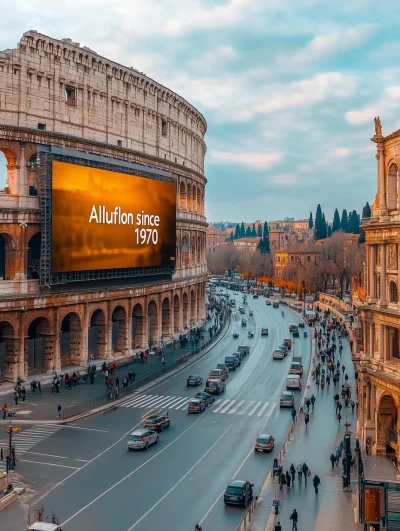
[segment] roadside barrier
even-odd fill
[[[116,395],[115,389],[97,398],[81,403],[66,407],[63,411],[63,421],[73,417],[81,415],[98,408],[106,404],[112,404],[115,400],[120,399],[133,393],[140,388],[151,382],[172,371],[206,349],[209,346],[216,341],[225,327],[229,318],[225,316],[219,328],[215,333],[212,338],[205,342],[200,346],[195,348],[189,353],[184,355],[184,359],[180,358],[168,365],[135,382],[124,388],[120,387],[118,395]]]
[[[252,529],[248,527],[251,523],[253,518],[253,515],[256,509],[258,499],[257,495],[256,497],[254,497],[250,504],[240,525],[237,530],[238,531],[243,531],[248,530]]]

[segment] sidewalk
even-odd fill
[[[274,488],[280,501],[279,516],[271,513],[267,525],[265,521],[266,508],[261,506],[256,512],[256,517],[251,528],[253,531],[262,529],[273,531],[275,523],[280,521],[283,531],[292,530],[290,516],[295,507],[299,515],[298,531],[335,531],[339,529],[354,531],[362,529],[361,524],[355,524],[355,515],[357,479],[355,471],[352,475],[352,492],[344,492],[342,488],[342,469],[341,462],[332,472],[329,458],[344,436],[346,420],[351,423],[350,430],[352,434],[352,450],[354,454],[356,423],[356,412],[352,415],[350,406],[347,412],[343,406],[340,428],[336,419],[333,397],[337,390],[340,394],[341,384],[335,388],[332,384],[323,391],[319,390],[312,379],[311,389],[306,392],[307,397],[313,393],[316,398],[315,411],[310,410],[310,421],[306,431],[303,414],[299,415],[283,464],[284,471],[289,470],[291,463],[296,467],[299,462],[307,464],[312,473],[307,482],[299,483],[297,478],[289,490],[285,485],[282,492],[275,483]],[[354,373],[348,342],[344,340],[342,358],[337,354],[335,361],[340,360],[345,366],[352,389],[352,397],[356,402],[356,393],[354,385]],[[320,479],[319,494],[315,495],[312,480],[316,473]],[[265,486],[270,488],[274,480],[270,479]],[[264,518],[264,525],[259,521]]]
[[[30,384],[26,385],[27,393],[25,403],[20,399],[15,407],[13,388],[15,384],[6,384],[0,387],[0,394],[1,408],[5,402],[9,408],[17,413],[15,417],[7,418],[3,422],[3,416],[0,417],[0,422],[7,423],[12,418],[14,422],[22,419],[30,422],[51,421],[57,420],[57,406],[59,402],[63,409],[69,406],[98,398],[107,392],[104,377],[101,372],[101,366],[104,361],[108,362],[113,360],[98,360],[89,363],[97,365],[96,377],[92,386],[88,378],[86,384],[81,381],[81,385],[73,386],[70,391],[62,382],[59,393],[51,393],[52,375],[47,374],[40,377],[31,377],[30,382],[34,379],[42,381],[42,393],[37,390],[34,395],[31,390]],[[135,372],[135,382],[158,371],[163,367],[161,359],[158,355],[150,355],[146,364],[136,360],[131,360],[129,356],[118,359],[120,365],[113,376],[114,380],[118,377],[120,381],[120,388],[122,388],[122,381],[126,374],[131,370]],[[164,355],[166,368],[171,365],[182,356],[189,354],[192,350],[190,343],[185,347],[181,348],[178,341],[175,348],[167,348]],[[208,327],[215,321],[209,321],[203,327],[205,340],[209,338]],[[76,370],[83,371],[83,367],[72,367],[63,369],[62,373],[67,372],[71,374]]]

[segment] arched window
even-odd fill
[[[393,163],[389,168],[387,180],[388,180],[387,193],[387,205],[388,209],[397,209],[399,201],[398,200],[398,170],[397,165]]]
[[[398,301],[398,292],[396,283],[394,281],[390,281],[389,290],[390,302],[395,303],[399,302]]]

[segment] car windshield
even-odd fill
[[[236,359],[232,356],[230,357],[226,357],[226,358],[225,360],[229,362],[233,361]]]
[[[260,437],[256,440],[260,443],[263,444],[267,444],[269,443],[269,439],[267,438],[262,438]]]
[[[216,388],[218,385],[218,383],[213,381],[209,381],[207,386],[210,388]]]
[[[129,438],[129,440],[134,441],[140,441],[142,437],[141,435],[131,435]]]
[[[159,419],[147,419],[146,423],[149,424],[155,424],[157,423]]]
[[[229,486],[226,491],[227,493],[228,494],[241,495],[243,492],[242,488],[240,487]]]
[[[211,370],[210,373],[210,375],[218,375],[220,374],[219,371],[220,370]]]
[[[197,379],[197,376],[189,376],[189,379]]]
[[[199,405],[197,401],[190,401],[189,404],[191,406],[197,406]]]
[[[285,400],[291,400],[292,396],[290,393],[283,393],[282,398]]]

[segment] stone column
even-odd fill
[[[379,344],[379,350],[378,357],[379,355],[379,360],[383,361],[384,359],[386,343],[386,327],[383,325],[379,325],[379,335],[380,339]]]
[[[393,357],[393,347],[395,331],[393,328],[387,328],[387,346],[385,352],[385,361],[389,361],[394,358]]]
[[[375,247],[376,246],[373,245],[369,246],[369,272],[368,270],[369,276],[369,283],[370,287],[369,291],[370,297],[371,302],[375,302],[376,298],[375,281],[375,266],[376,262],[375,253]]]
[[[375,336],[374,338],[375,327],[374,323],[370,323],[368,324],[369,328],[369,349],[368,353],[370,358],[372,359],[374,358],[375,348]]]
[[[367,421],[371,420],[371,386],[370,382],[367,382],[366,387],[366,396],[365,400],[366,406],[366,419]]]
[[[363,350],[365,353],[369,352],[369,346],[368,342],[369,336],[369,323],[365,322],[364,322],[363,331]]]
[[[105,359],[110,358],[112,358],[112,316],[111,301],[107,301],[107,313],[105,327],[105,348],[104,357]]]
[[[376,158],[378,162],[378,189],[379,207],[380,213],[386,213],[387,209],[386,196],[386,190],[385,167],[385,154],[384,141],[383,136],[377,143],[377,151]]]
[[[53,358],[52,363],[53,361],[53,366],[48,368],[48,370],[54,370],[58,372],[61,371],[61,363],[60,346],[61,324],[59,318],[59,314],[60,312],[59,307],[54,307],[54,341]]]
[[[17,168],[17,176],[16,191],[18,195],[23,196],[28,196],[27,177],[27,162],[25,159],[25,152],[26,142],[20,142],[19,165]]]
[[[22,379],[24,377],[26,378],[28,374],[28,367],[25,371],[25,315],[26,315],[24,311],[19,311],[19,328],[18,341],[17,364],[17,378],[19,375]]]
[[[381,250],[380,273],[380,298],[379,305],[382,307],[387,305],[387,300],[386,296],[387,286],[386,277],[387,273],[386,264],[386,260],[387,248],[386,244],[381,244]]]
[[[133,305],[133,299],[129,299],[128,301],[128,305],[127,326],[127,354],[131,354],[132,352],[132,325],[133,317],[132,319]]]
[[[88,360],[88,354],[89,350],[88,346],[89,336],[89,311],[88,304],[84,304],[83,319],[81,325],[82,330],[81,333],[81,341],[80,356],[79,354],[80,360],[81,365],[85,364]]]

